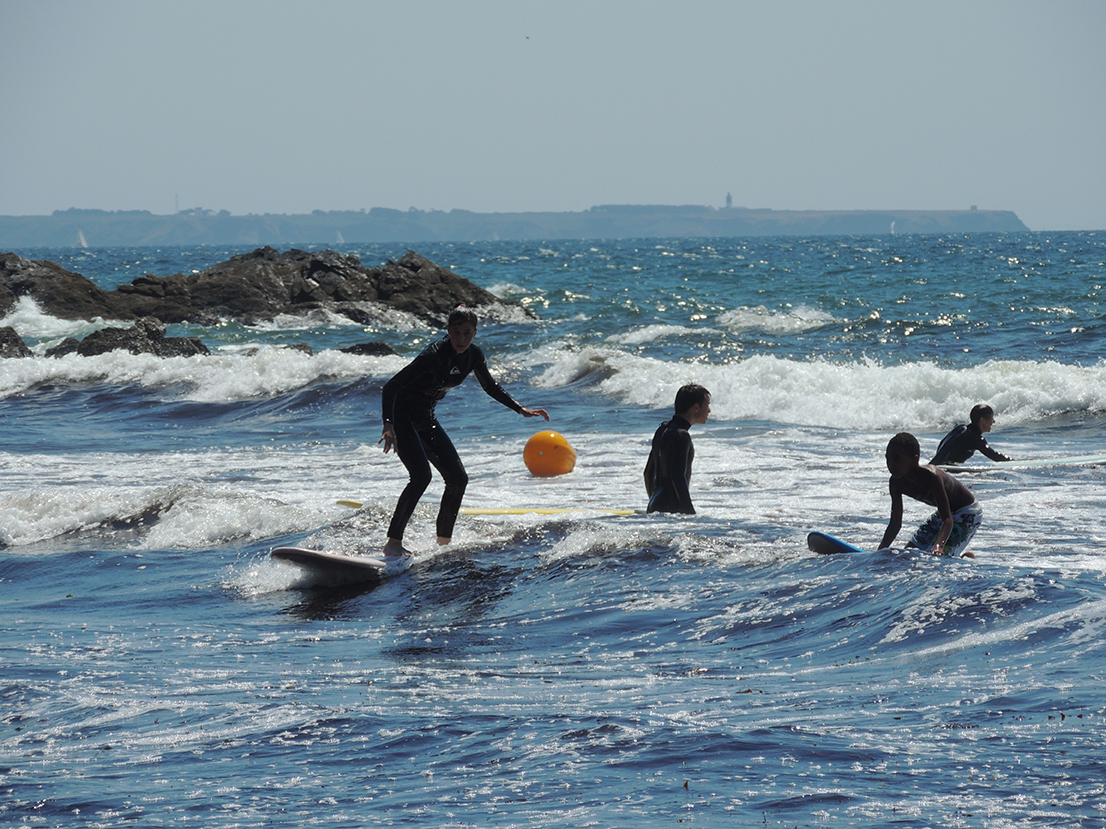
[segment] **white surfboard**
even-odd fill
[[[366,556],[335,553],[296,547],[277,547],[272,550],[270,556],[274,560],[297,566],[313,576],[321,577],[328,583],[339,583],[348,584],[364,582],[371,583],[378,583],[383,579],[388,563],[383,560]]]
[[[940,468],[953,473],[972,473],[1001,472],[1007,470],[1039,467],[1072,465],[1089,466],[1106,464],[1106,455],[1082,455],[1076,456],[995,462],[985,466],[947,465],[940,465]]]

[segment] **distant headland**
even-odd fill
[[[731,207],[643,205],[604,205],[577,212],[480,213],[456,209],[450,211],[374,208],[364,211],[314,211],[309,214],[232,215],[228,212],[197,208],[163,216],[146,211],[58,210],[48,216],[0,216],[0,250],[75,246],[92,247],[182,245],[265,245],[458,242],[506,240],[607,239],[693,237],[796,236],[1001,232],[1029,231],[1013,211],[971,209],[963,210],[881,210],[799,211]]]

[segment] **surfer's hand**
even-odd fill
[[[377,444],[384,443],[383,450],[385,454],[395,449],[395,435],[391,424],[384,427],[379,443]]]
[[[523,416],[528,418],[538,416],[542,417],[547,421],[551,420],[545,409],[532,409],[524,407],[519,411]]]

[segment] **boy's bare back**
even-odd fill
[[[900,477],[891,477],[890,488],[892,494],[898,489],[901,494],[937,508],[941,506],[940,490],[944,491],[950,511],[954,513],[977,500],[970,490],[961,482],[941,469],[927,464],[919,465]]]

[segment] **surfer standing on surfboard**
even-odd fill
[[[903,432],[896,435],[889,441],[886,451],[886,465],[891,474],[889,489],[892,505],[890,520],[880,545],[880,550],[889,547],[901,529],[903,514],[903,495],[937,508],[935,512],[916,531],[906,546],[926,550],[935,555],[975,557],[964,551],[976,532],[982,520],[982,509],[971,492],[960,481],[937,467],[920,464],[920,448],[917,439],[910,433]]]
[[[700,385],[688,384],[678,390],[675,400],[675,417],[661,424],[654,436],[649,457],[644,471],[645,485],[649,499],[647,512],[695,514],[689,490],[694,448],[689,432],[692,424],[706,424],[710,411],[710,392]]]
[[[990,432],[996,419],[993,408],[986,404],[978,404],[970,411],[970,423],[957,426],[942,439],[930,464],[935,465],[956,465],[964,463],[977,451],[996,462],[1005,462],[1013,459],[991,448],[984,437],[984,433]]]
[[[481,349],[473,343],[477,328],[476,313],[460,304],[449,315],[446,337],[431,344],[386,383],[382,392],[383,430],[380,440],[386,453],[394,449],[411,477],[400,496],[392,517],[383,551],[384,556],[400,556],[410,554],[402,545],[404,531],[420,498],[432,480],[431,463],[444,478],[445,486],[437,519],[437,541],[441,546],[450,543],[455,523],[469,478],[452,442],[435,417],[435,406],[451,388],[458,386],[470,373],[474,374],[487,394],[508,408],[529,418],[539,416],[548,421],[550,415],[543,409],[528,409],[513,399],[492,377]]]

